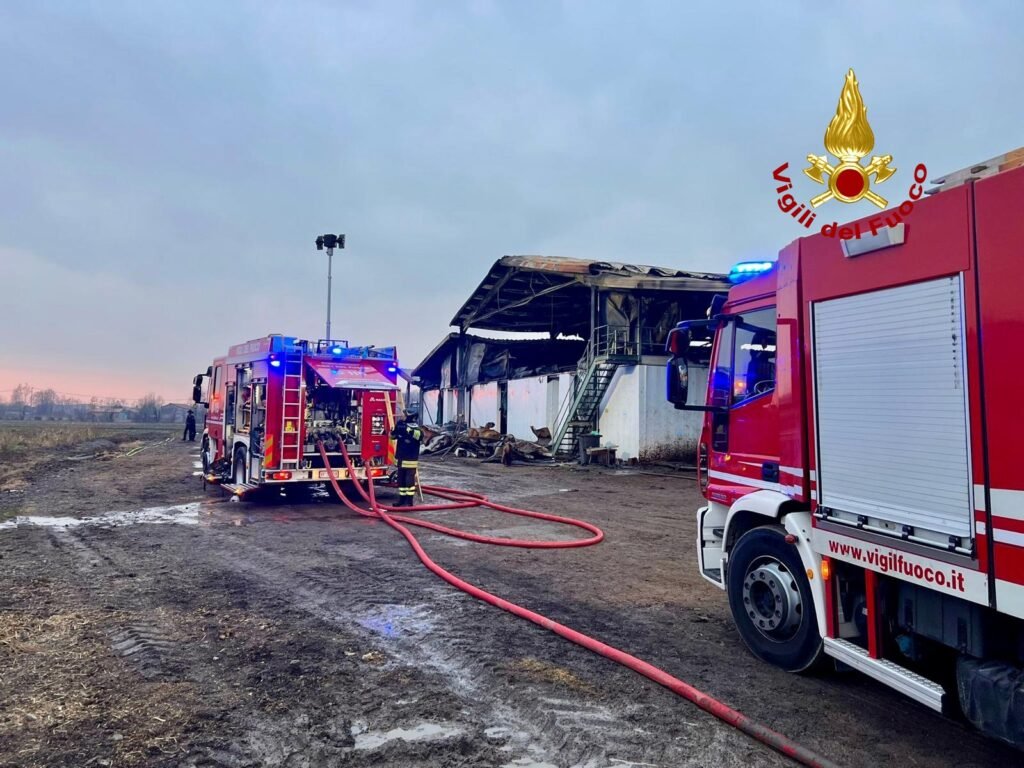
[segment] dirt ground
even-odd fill
[[[154,436],[142,450],[87,447],[45,458],[46,472],[0,480],[0,646],[0,766],[133,766],[189,768],[318,768],[322,766],[475,766],[620,768],[624,766],[784,766],[790,763],[643,678],[449,587],[423,568],[403,539],[382,523],[360,519],[325,497],[290,504],[233,502],[195,477],[196,445]],[[750,657],[732,627],[724,594],[697,577],[694,565],[696,489],[683,473],[494,465],[451,459],[423,462],[426,481],[486,492],[495,500],[586,519],[603,527],[608,539],[596,547],[565,550],[519,550],[467,543],[427,532],[420,539],[437,562],[483,587],[640,656],[846,766],[1003,766],[1020,764],[1022,756],[853,673],[798,678],[778,671]],[[490,511],[428,512],[430,519],[492,534],[537,538],[573,536],[572,531]]]

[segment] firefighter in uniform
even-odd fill
[[[195,441],[196,431],[196,420],[193,410],[189,410],[187,414],[182,440]]]
[[[421,440],[423,433],[419,426],[414,423],[415,414],[407,411],[403,418],[397,422],[390,436],[397,441],[396,452],[396,458],[398,469],[399,500],[397,506],[413,506],[415,502],[417,467]]]

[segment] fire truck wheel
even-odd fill
[[[729,556],[727,584],[730,608],[742,639],[754,655],[789,672],[807,672],[822,656],[822,641],[819,633],[812,595],[800,556],[796,549],[785,541],[785,530],[776,526],[766,526],[753,529],[742,535]]]
[[[244,448],[238,448],[235,453],[234,457],[233,472],[233,483],[240,484],[247,482],[246,461],[246,452]]]

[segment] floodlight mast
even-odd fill
[[[324,234],[317,237],[315,242],[317,250],[327,250],[328,260],[327,301],[326,334],[325,339],[331,341],[331,310],[332,288],[332,270],[333,252],[336,247],[342,249],[345,247],[345,234],[336,235],[334,234]]]

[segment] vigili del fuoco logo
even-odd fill
[[[824,144],[828,154],[808,154],[806,159],[810,165],[802,171],[809,178],[827,189],[804,203],[798,201],[791,192],[793,184],[787,173],[790,165],[787,161],[773,171],[773,178],[777,182],[778,208],[809,230],[818,215],[814,210],[831,201],[850,204],[865,200],[883,210],[889,206],[888,200],[872,189],[872,184],[879,186],[896,174],[892,154],[874,155],[866,165],[861,161],[874,150],[875,135],[867,119],[867,112],[854,71],[850,69],[846,76],[835,114],[825,131]],[[839,227],[836,221],[821,226],[821,235],[843,239],[858,239],[863,235],[875,235],[884,228],[897,226],[911,214],[914,204],[923,194],[923,184],[927,177],[927,169],[923,163],[914,167],[913,180],[906,199],[895,209],[873,217],[867,221]],[[830,155],[839,161],[833,165]]]

